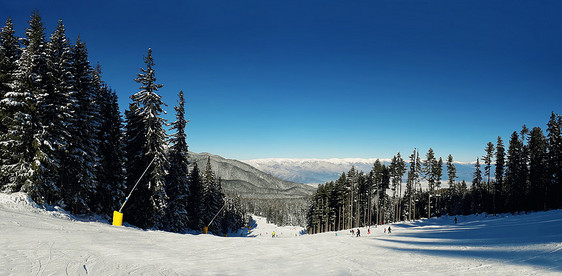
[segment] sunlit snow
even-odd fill
[[[130,227],[113,226],[102,220],[96,221],[70,215],[58,208],[36,206],[26,195],[19,193],[9,195],[0,193],[0,275],[183,275],[433,275],[456,275],[461,274],[484,275],[533,275],[562,274],[562,210],[535,213],[527,215],[472,216],[458,217],[458,224],[451,216],[405,223],[392,224],[392,234],[384,233],[389,225],[361,229],[361,236],[357,237],[348,231],[331,232],[314,235],[302,234],[303,229],[298,227],[276,227],[257,216],[253,228],[232,233],[227,237],[208,235],[176,234],[157,231],[145,231]],[[274,230],[277,237],[271,237]]]

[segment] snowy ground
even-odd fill
[[[436,273],[440,275],[476,274],[501,275],[562,275],[562,210],[523,215],[479,216],[458,217],[460,221],[455,225],[452,218],[448,217],[392,225],[392,234],[384,234],[384,227],[371,228],[371,234],[367,234],[367,228],[361,228],[361,237],[354,237],[347,231],[333,232],[315,235],[301,235],[302,227],[276,227],[257,217],[253,228],[225,237],[209,235],[185,235],[154,231],[144,231],[129,227],[119,227],[71,216],[55,208],[44,209],[35,205],[23,194],[0,194],[0,275],[123,275],[127,274],[144,275],[387,275],[427,275]],[[277,237],[271,238],[274,230]]]

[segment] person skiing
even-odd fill
[[[456,225],[457,223],[457,217],[455,215],[454,221]]]
[[[272,234],[272,238],[276,237],[275,236],[275,231],[273,231]]]
[[[370,235],[370,228],[368,228],[368,235]]]
[[[384,228],[384,232],[386,235],[386,228]]]
[[[361,230],[357,229],[357,236],[355,237],[360,237],[360,231]]]
[[[391,227],[389,225],[388,230],[389,235],[391,232]]]
[[[355,235],[355,231],[353,229],[349,231],[352,233],[350,234]]]

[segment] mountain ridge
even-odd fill
[[[304,184],[281,179],[258,169],[246,163],[233,159],[229,159],[213,154],[204,152],[200,153],[189,152],[191,164],[191,167],[197,162],[200,172],[203,172],[208,160],[210,160],[212,168],[217,177],[221,177],[223,191],[235,193],[244,198],[266,199],[279,198],[287,199],[292,198],[303,198],[311,195],[315,190],[314,188]]]
[[[326,159],[312,158],[303,159],[293,158],[264,158],[260,159],[242,160],[242,162],[249,164],[257,169],[286,180],[308,184],[322,184],[337,179],[344,172],[348,172],[353,165],[358,171],[369,172],[372,168],[377,158],[330,158]],[[475,162],[461,162],[455,161],[454,163],[457,170],[457,181],[464,180],[471,183]],[[392,159],[377,159],[384,164],[389,165]],[[444,164],[443,177],[446,178],[446,164]]]

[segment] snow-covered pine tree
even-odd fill
[[[70,133],[67,128],[70,122],[72,116],[73,94],[73,79],[71,69],[71,53],[70,46],[65,34],[65,28],[62,20],[59,20],[56,30],[52,34],[46,48],[47,64],[47,70],[45,80],[46,86],[45,93],[41,94],[37,96],[37,108],[40,115],[41,131],[36,135],[39,142],[37,149],[40,157],[41,165],[37,170],[37,176],[40,177],[48,197],[47,202],[53,204],[64,206],[63,197],[60,185],[61,183],[60,179],[62,167],[62,161],[65,157],[67,148],[71,141]]]
[[[179,91],[179,95],[178,106],[174,107],[176,114],[176,120],[171,125],[175,131],[170,140],[169,158],[170,166],[169,172],[166,178],[166,192],[169,198],[167,210],[167,229],[171,231],[178,232],[188,227],[188,218],[186,213],[188,192],[188,167],[189,163],[188,156],[188,146],[186,140],[185,128],[188,121],[185,118],[185,103],[183,91]]]
[[[40,204],[50,201],[50,196],[41,182],[41,177],[35,173],[41,168],[41,155],[38,150],[39,144],[38,135],[41,130],[40,119],[37,106],[37,96],[45,93],[45,85],[47,66],[45,50],[45,41],[44,28],[39,14],[36,10],[31,16],[30,25],[26,30],[26,37],[22,40],[24,47],[21,56],[17,62],[18,66],[15,76],[15,82],[11,86],[11,91],[7,92],[3,101],[4,108],[9,110],[4,122],[8,133],[3,145],[12,158],[4,165],[4,172],[8,174],[10,185],[9,190],[16,191],[21,190],[29,194],[35,202]]]
[[[73,83],[74,95],[72,104],[70,109],[72,116],[69,121],[68,128],[71,138],[66,155],[62,161],[63,167],[61,179],[61,188],[66,209],[74,213],[82,213],[89,212],[91,203],[96,192],[97,183],[94,172],[97,165],[96,159],[97,151],[97,115],[95,104],[95,89],[92,74],[92,69],[88,60],[88,55],[85,43],[78,38],[76,43],[71,49],[71,70],[73,77]]]
[[[167,164],[164,147],[166,142],[166,134],[164,129],[165,121],[160,115],[163,111],[161,96],[155,92],[164,85],[156,83],[152,51],[150,48],[144,60],[147,69],[142,68],[135,81],[141,84],[140,91],[130,97],[133,101],[127,114],[127,155],[128,159],[127,184],[128,188],[132,188],[135,183],[145,169],[149,167],[145,176],[141,179],[126,208],[127,213],[126,220],[135,225],[144,228],[155,228],[160,229],[165,226],[163,221],[167,200],[164,181]]]
[[[226,205],[224,219],[223,232],[227,233],[230,231],[239,229],[243,227],[245,223],[246,219],[246,214],[241,205],[241,200],[239,195],[230,195],[226,197]]]
[[[119,203],[125,196],[125,181],[124,160],[125,156],[122,133],[122,120],[119,109],[116,93],[107,87],[101,80],[101,69],[99,64],[94,71],[94,78],[95,82],[101,84],[99,88],[100,93],[97,101],[99,108],[99,120],[100,126],[97,139],[98,143],[98,166],[96,169],[96,177],[98,184],[97,191],[94,198],[93,208],[96,212],[110,216],[113,210],[118,210],[120,206]]]
[[[13,155],[12,140],[13,136],[7,132],[8,128],[6,124],[13,119],[15,109],[11,106],[10,96],[6,93],[14,93],[16,77],[16,72],[18,68],[17,62],[21,53],[18,39],[15,35],[11,18],[8,18],[5,25],[0,32],[0,191],[5,189],[9,191],[14,191],[18,189],[10,179],[10,171],[14,162]]]
[[[203,209],[203,182],[196,162],[194,165],[189,175],[188,182],[188,189],[189,191],[187,201],[186,210],[188,217],[188,227],[195,230],[201,230],[203,226],[203,217],[202,213]]]

